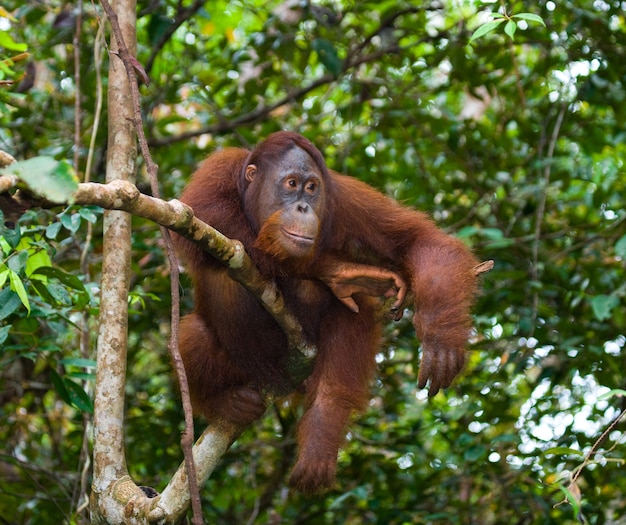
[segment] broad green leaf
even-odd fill
[[[596,296],[591,299],[591,304],[594,315],[598,321],[603,321],[611,317],[611,312],[619,303],[618,296],[601,294]]]
[[[147,29],[149,42],[154,47],[167,33],[173,25],[173,21],[172,18],[160,13],[156,13],[150,17]]]
[[[470,38],[468,44],[471,44],[475,40],[483,36],[496,29],[499,25],[506,20],[502,18],[484,24],[478,27],[474,32]]]
[[[5,319],[19,308],[21,301],[17,294],[8,287],[0,289],[0,321]]]
[[[0,288],[1,290],[8,279],[9,271],[9,270],[5,264],[0,263]]]
[[[517,25],[514,21],[510,20],[505,24],[504,31],[513,41],[515,33],[517,29]]]
[[[46,287],[48,291],[54,299],[54,301],[60,305],[65,306],[70,306],[72,303],[72,299],[66,287],[62,286],[62,285],[55,281],[50,281]]]
[[[6,340],[11,327],[11,325],[5,325],[7,326],[0,327],[0,345],[2,345]]]
[[[496,240],[502,239],[504,238],[504,234],[501,229],[495,228],[482,228],[483,229],[480,229],[480,234],[489,239]]]
[[[53,367],[49,369],[51,379],[54,387],[61,399],[68,405],[72,405],[72,400],[63,380]]]
[[[531,13],[518,13],[520,14],[513,15],[512,18],[518,18],[523,20],[535,22],[539,23],[545,27],[546,25],[543,19],[538,15]]]
[[[0,47],[14,51],[23,52],[27,50],[28,48],[27,44],[23,43],[16,43],[10,35],[5,31],[0,31]]]
[[[500,229],[496,228],[484,228],[479,230],[479,233],[486,238],[490,240],[487,242],[485,247],[491,249],[500,249],[505,248],[510,246],[515,242],[511,239],[505,238],[503,233]]]
[[[56,305],[56,301],[53,297],[48,290],[47,286],[48,282],[37,278],[34,275],[31,281],[31,286],[40,297],[48,304],[52,305]]]
[[[47,266],[51,266],[51,261],[49,255],[44,249],[40,249],[30,255],[27,262],[25,271],[27,276],[31,276],[34,271],[41,267]]]
[[[626,390],[620,389],[614,389],[603,394],[598,397],[598,401],[602,401],[614,397],[626,397]]]
[[[38,268],[44,266],[51,266],[52,263],[48,254],[42,247],[32,242],[41,239],[37,237],[33,239],[29,237],[23,237],[17,248],[19,250],[27,250],[28,258],[26,262],[25,269],[26,275],[30,277],[33,272]]]
[[[9,277],[11,285],[11,289],[19,296],[19,298],[30,314],[30,304],[27,293],[24,286],[22,281],[17,273],[9,269]]]
[[[477,461],[485,456],[487,452],[487,448],[482,445],[469,446],[471,447],[466,449],[463,455],[464,459],[469,462],[473,462]]]
[[[51,157],[45,156],[41,156],[14,163],[0,171],[0,173],[13,174],[26,184],[34,193],[53,202],[64,203],[70,201],[78,186],[71,167],[67,162],[60,162]]]
[[[58,268],[49,266],[44,266],[36,269],[33,273],[37,275],[41,275],[58,279],[62,283],[68,287],[80,291],[85,291],[84,283],[75,275],[64,271]]]
[[[478,228],[474,226],[466,226],[456,232],[456,236],[463,239],[468,239],[479,232]]]
[[[8,255],[12,250],[11,246],[8,243],[4,237],[0,235],[0,249],[2,250],[2,254],[4,255]]]
[[[584,453],[582,451],[567,447],[553,447],[544,451],[543,454],[546,455],[550,454],[557,455],[569,455],[584,456]]]
[[[65,213],[61,215],[61,221],[62,225],[72,233],[76,233],[80,227],[81,221],[81,215],[78,213]]]
[[[564,494],[568,501],[572,506],[572,510],[575,516],[579,515],[580,511],[580,496],[576,494],[572,491],[578,491],[578,487],[575,485],[571,485],[567,488],[561,485],[560,484],[559,488]]]
[[[16,248],[19,243],[21,239],[21,230],[18,225],[14,229],[8,228],[4,228],[0,226],[0,228],[2,231],[2,235],[0,238],[0,245],[3,251],[8,254],[11,250]],[[5,246],[8,245],[9,249]]]
[[[12,254],[7,260],[6,263],[9,269],[10,270],[17,273],[21,272],[25,267],[27,263],[28,259],[28,251],[23,249]]]
[[[86,207],[81,207],[78,211],[81,217],[93,224],[97,222],[99,215],[95,212],[102,213],[102,208],[92,206]]]
[[[79,358],[75,357],[71,357],[69,358],[64,358],[59,362],[65,366],[73,366],[85,368],[96,368],[96,360],[94,359]]]
[[[61,222],[54,222],[49,225],[46,229],[46,237],[49,239],[55,239],[61,229],[62,225]]]
[[[626,235],[625,235],[619,239],[615,245],[615,251],[617,255],[623,259],[626,259]]]
[[[318,54],[320,62],[328,69],[328,71],[334,75],[339,75],[342,69],[342,63],[333,44],[328,40],[321,38],[316,38],[312,44],[312,49]]]
[[[64,381],[71,400],[71,404],[83,412],[92,413],[93,411],[93,401],[81,386],[75,382],[65,377]]]

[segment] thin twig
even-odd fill
[[[599,448],[609,434],[617,425],[625,415],[626,411],[621,411],[602,433],[599,438],[595,441],[590,450],[585,457],[582,463],[575,471],[571,479],[571,483],[575,483],[580,476],[585,467],[590,463],[591,459],[597,452]]]
[[[74,168],[77,174],[79,171],[79,167],[81,140],[81,90],[80,57],[80,45],[83,7],[82,0],[78,0],[77,13],[75,24],[75,29],[73,39],[74,71],[75,96],[74,107],[74,153],[73,158]]]
[[[553,157],[561,127],[567,108],[567,103],[563,102],[561,106],[554,125],[548,148],[547,154],[544,160],[544,167],[536,215],[534,238],[532,246],[532,255],[531,280],[535,282],[539,280],[539,251],[541,244],[541,238],[542,226],[545,214],[547,201],[548,187],[550,182],[552,162]],[[533,303],[532,310],[531,337],[534,332],[539,305],[539,291],[535,290],[533,294]]]
[[[74,74],[75,93],[74,108],[74,142],[73,163],[75,172],[80,173],[81,127],[82,108],[81,103],[81,73],[80,69],[81,57],[81,48],[80,44],[82,31],[83,11],[83,1],[78,0],[77,13],[73,38]],[[89,486],[88,481],[91,463],[89,442],[91,434],[91,418],[89,414],[83,413],[83,440],[80,453],[79,462],[80,475],[78,476],[73,496],[72,507],[76,509],[75,513],[79,515],[84,512],[89,500],[87,495]],[[91,333],[89,329],[89,314],[86,309],[81,316],[80,323],[79,345],[81,357],[88,358],[90,353],[90,345]],[[81,273],[89,279],[89,266],[87,262],[87,256],[90,251],[93,225],[88,222],[86,239],[81,253],[80,262]],[[83,388],[89,390],[89,382],[83,380]]]

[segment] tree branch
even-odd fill
[[[303,367],[303,375],[292,376],[293,382],[298,382],[309,374],[307,368],[316,353],[316,348],[307,342],[300,323],[287,309],[280,291],[273,281],[265,279],[256,268],[240,241],[230,239],[214,228],[197,218],[190,207],[176,199],[165,201],[141,193],[135,185],[128,181],[116,180],[107,184],[93,183],[80,183],[73,197],[73,203],[81,205],[96,205],[108,210],[124,211],[136,216],[148,219],[187,238],[228,267],[230,277],[240,283],[256,297],[273,317],[286,334],[290,348],[296,351],[299,356],[292,364],[299,369]],[[17,184],[18,179],[13,175],[2,175],[0,179],[0,194],[6,193]]]
[[[194,438],[193,416],[187,377],[178,346],[180,309],[178,264],[169,231],[164,227],[160,227],[166,249],[167,256],[170,263],[170,283],[172,300],[171,327],[169,350],[178,380],[185,417],[185,428],[181,437],[181,447],[184,453],[191,504],[193,512],[192,523],[198,525],[203,524],[199,488],[197,482],[196,469],[192,449]],[[137,71],[147,81],[147,75],[127,47],[118,22],[117,16],[107,0],[100,0],[107,14],[118,45],[120,57],[126,70],[134,115],[133,122],[138,139],[140,149],[146,163],[146,167],[150,178],[151,189],[154,196],[159,198],[158,173],[158,167],[153,161],[147,142],[143,128],[139,90],[136,75]]]
[[[123,523],[127,508],[125,504],[127,498],[116,498],[114,490],[120,480],[128,477],[124,448],[124,417],[128,324],[128,299],[131,253],[131,215],[117,211],[107,211],[104,216],[101,300],[96,361],[96,378],[94,408],[94,443],[93,448],[94,466],[91,499],[91,515],[94,523]],[[126,73],[113,56],[109,64],[108,99],[109,115],[106,181],[133,185],[135,175],[137,154],[135,133],[131,122],[133,110]],[[129,42],[135,42],[136,18],[134,0],[115,0],[121,16],[117,35],[111,42],[111,54],[115,53],[123,34]],[[138,487],[129,487],[128,496],[141,492]]]
[[[274,283],[261,276],[239,241],[230,239],[196,217],[190,207],[177,200],[165,201],[140,193],[134,184],[122,181],[116,181],[110,184],[86,183],[79,184],[75,197],[75,204],[94,204],[110,210],[122,210],[150,220],[182,235],[195,243],[228,267],[230,276],[245,287],[262,302],[264,306],[286,333],[290,346],[300,354],[307,361],[315,357],[315,348],[306,342],[299,322],[286,308],[279,290]]]

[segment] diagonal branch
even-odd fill
[[[197,244],[229,268],[231,277],[245,287],[259,299],[287,335],[290,347],[300,353],[305,361],[312,359],[315,355],[315,348],[308,344],[304,337],[302,328],[297,320],[287,309],[281,294],[275,283],[261,276],[239,241],[230,239],[196,217],[190,207],[177,200],[165,201],[142,194],[133,183],[121,181],[116,181],[108,184],[88,183],[79,184],[75,197],[75,204],[93,204],[108,209],[122,210],[150,220],[182,235]]]

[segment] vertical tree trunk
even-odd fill
[[[130,498],[137,489],[128,476],[124,452],[124,396],[126,372],[127,332],[128,327],[127,306],[131,251],[130,214],[118,211],[106,211],[104,218],[104,235],[99,334],[97,348],[97,364],[94,415],[94,477],[92,485],[92,518],[94,522],[111,523],[125,523],[122,503],[115,497],[121,480],[126,480]],[[108,108],[108,150],[106,176],[106,183],[119,179],[134,182],[137,156],[136,135],[133,124],[133,109],[127,73],[116,52],[118,45],[112,34],[109,57]],[[112,8],[117,14],[120,27],[126,44],[134,55],[136,47],[136,0],[112,0]]]

